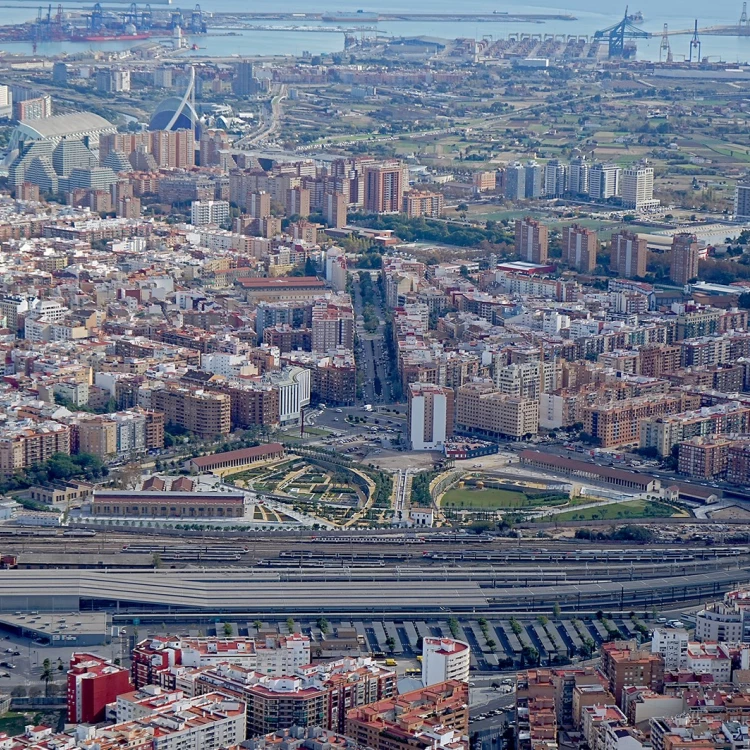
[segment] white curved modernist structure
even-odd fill
[[[194,129],[196,140],[200,139],[200,128],[199,119],[194,104],[195,82],[195,69],[191,66],[189,70],[189,80],[187,89],[182,97],[169,97],[161,101],[152,115],[149,125],[150,130],[179,130]]]

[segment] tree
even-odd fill
[[[538,650],[533,646],[528,645],[523,647],[521,653],[522,665],[537,666],[540,659]]]
[[[316,620],[317,626],[325,636],[329,631],[329,624],[326,618],[321,617]]]
[[[495,651],[497,644],[495,640],[491,638],[487,638],[489,639],[486,639],[486,644],[490,651],[493,652]]]
[[[45,658],[42,665],[42,671],[40,676],[40,680],[44,682],[45,686],[45,690],[44,691],[45,697],[48,697],[49,689],[49,684],[54,678],[54,673],[52,668],[51,663],[49,658]]]
[[[457,639],[459,636],[459,626],[458,622],[455,617],[450,617],[448,621],[448,625],[450,630],[453,637]]]
[[[262,625],[262,621],[258,620],[254,620],[253,624],[257,632],[259,632],[263,624]]]
[[[392,654],[393,652],[396,644],[395,639],[393,636],[389,635],[386,639],[385,643],[388,649]]]
[[[286,622],[287,627],[289,634],[295,633],[294,632],[295,628],[295,624],[293,618],[289,617]]]
[[[561,608],[559,603],[555,601],[553,608],[553,612],[555,617],[558,618],[561,616]]]
[[[316,276],[317,270],[314,263],[310,257],[308,257],[305,262],[305,266],[304,270],[305,276]]]
[[[233,629],[231,623],[227,622],[225,622],[223,626],[223,630],[224,634],[226,637],[230,637],[233,633]]]

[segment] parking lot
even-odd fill
[[[76,651],[88,651],[99,654],[112,660],[118,659],[123,663],[129,660],[129,638],[116,636],[107,644],[86,647],[66,646],[46,646],[25,638],[16,637],[0,631],[0,692],[11,693],[14,688],[25,688],[24,693],[28,695],[43,694],[45,686],[41,677],[45,658],[49,660],[53,674],[49,690],[50,695],[59,694],[65,689],[65,676],[72,653]]]
[[[403,669],[419,666],[416,658],[421,652],[421,638],[429,637],[457,637],[471,645],[471,669],[478,673],[491,673],[500,670],[514,671],[535,650],[544,665],[578,660],[596,649],[616,629],[623,638],[639,637],[636,623],[627,618],[523,620],[505,619],[453,619],[448,613],[443,620],[399,620],[395,619],[355,620],[331,619],[327,621],[328,631],[324,634],[316,620],[295,619],[295,630],[309,636],[314,644],[335,640],[336,628],[355,628],[363,651],[395,659]],[[224,635],[224,622],[180,627],[172,630],[140,625],[138,637],[169,632],[190,635]],[[257,631],[254,623],[230,622],[233,634],[253,636]],[[288,632],[287,620],[264,620],[261,629],[271,629],[283,634]],[[133,626],[127,626],[128,633],[133,635]],[[642,628],[646,626],[637,619]]]

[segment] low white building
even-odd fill
[[[410,510],[410,519],[414,526],[432,527],[434,523],[434,513],[433,509],[421,508]]]

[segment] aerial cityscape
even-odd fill
[[[105,1],[36,5],[16,0],[0,24],[0,750],[750,750],[750,20],[746,3],[659,0],[641,8],[589,2],[502,6],[485,0],[423,4],[212,0],[199,5]]]

